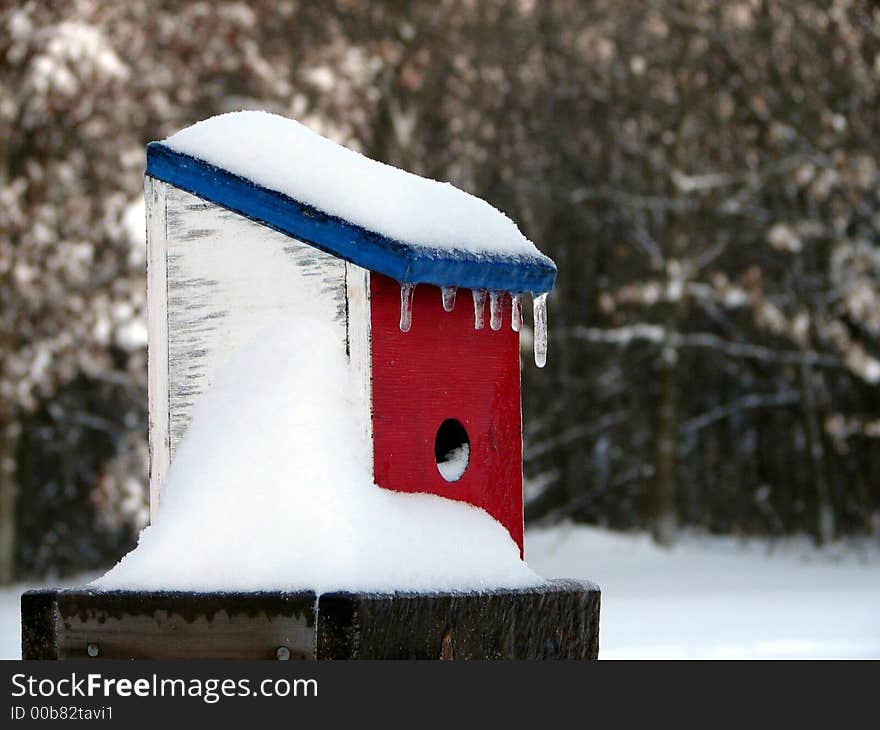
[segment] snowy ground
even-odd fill
[[[669,551],[656,548],[645,535],[617,533],[590,527],[561,527],[527,532],[526,550],[530,565],[547,577],[583,577],[592,579],[602,587],[601,657],[609,658],[880,658],[880,546],[863,543],[816,550],[805,540],[766,541],[686,535]],[[0,658],[19,657],[19,594],[29,585],[0,590]],[[89,576],[69,584],[83,584]]]
[[[54,587],[67,587],[80,586],[96,578],[96,574],[87,574],[76,578],[72,578],[62,581],[51,581],[47,583],[39,583],[19,584],[0,590],[0,659],[15,659],[20,658],[20,597],[22,592],[34,588],[41,588],[47,585]]]
[[[607,658],[880,658],[880,546],[874,544],[838,545],[819,551],[805,539],[777,541],[708,537],[703,535],[683,536],[676,547],[668,551],[655,547],[646,535],[615,533],[594,527],[560,527],[527,533],[526,554],[532,568],[546,577],[588,577],[602,588],[600,632],[600,657]]]

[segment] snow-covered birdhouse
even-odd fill
[[[480,506],[504,525],[522,550],[522,443],[519,352],[523,294],[533,297],[535,358],[541,366],[546,355],[546,294],[553,286],[556,269],[502,212],[461,190],[381,164],[323,138],[292,120],[259,112],[243,112],[213,117],[147,147],[146,195],[149,260],[151,503],[155,511],[168,465],[188,423],[193,405],[228,357],[276,319],[304,312],[331,322],[361,390],[360,403],[372,448],[374,482],[390,490],[428,492]],[[309,358],[309,342],[302,342],[302,358]]]

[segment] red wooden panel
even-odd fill
[[[475,330],[471,290],[459,290],[455,309],[449,313],[443,310],[439,288],[429,285],[418,285],[414,294],[411,331],[404,333],[399,330],[400,286],[394,280],[372,272],[370,279],[372,340],[374,472],[376,483],[388,489],[409,492],[426,492],[471,503],[486,510],[506,527],[523,552],[522,458],[519,339],[510,326],[510,298],[505,295],[502,328],[498,331],[491,331],[487,297],[484,330]],[[464,474],[457,482],[447,482],[438,471],[434,453],[435,436],[441,424],[451,417],[465,425],[470,441],[470,461]]]

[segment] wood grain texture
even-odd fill
[[[150,317],[160,319],[164,307],[166,314],[167,365],[162,372],[162,324],[151,330],[151,347],[156,346],[156,361],[150,372],[150,385],[156,396],[151,399],[151,414],[155,412],[154,441],[159,447],[154,453],[155,467],[151,496],[155,508],[168,463],[188,425],[194,403],[211,385],[216,373],[232,354],[276,321],[294,319],[305,311],[335,326],[341,347],[347,347],[345,263],[312,247],[174,187],[152,181],[151,185],[164,187],[164,247],[156,240],[154,269],[159,272],[164,249],[167,293],[164,302],[158,272],[153,280],[154,304]],[[309,357],[309,343],[303,343],[303,357]]]
[[[50,660],[58,659],[56,616],[57,614],[56,605],[57,591],[51,590],[34,590],[23,593],[20,600],[21,611],[21,646],[22,658],[27,659]]]
[[[374,273],[371,278],[374,475],[378,485],[398,491],[431,493],[479,506],[503,524],[523,552],[522,468],[519,335],[510,329],[510,298],[505,296],[501,330],[491,331],[487,312],[485,329],[474,330],[474,309],[470,290],[459,290],[454,311],[444,312],[439,288],[427,284],[415,287],[411,330],[405,333],[399,330],[400,286],[392,280]],[[434,444],[439,427],[447,419],[455,419],[465,426],[470,442],[470,461],[460,480],[450,483],[441,476],[435,459]]]
[[[288,648],[292,659],[594,659],[598,657],[600,590],[587,581],[551,581],[529,589],[499,589],[485,592],[368,594],[344,592],[326,593],[318,597],[312,592],[212,593],[69,590],[27,592],[22,599],[22,656],[26,659],[87,659],[90,643],[97,651],[96,659],[276,659],[279,646]]]
[[[309,591],[294,593],[202,593],[117,591],[104,592],[77,589],[37,593],[27,608],[41,609],[42,632],[31,632],[29,641],[23,642],[23,657],[32,658],[87,659],[89,644],[94,645],[102,659],[183,659],[187,658],[220,659],[275,659],[278,647],[287,647],[291,659],[308,659],[314,656],[316,595]],[[51,604],[49,614],[45,609],[50,598]]]
[[[149,439],[150,453],[150,513],[152,522],[159,502],[159,495],[170,460],[168,381],[167,259],[166,200],[167,185],[148,177],[145,181],[146,230],[147,236],[148,366]]]
[[[383,660],[387,659],[528,660],[557,659],[585,660],[598,658],[600,593],[596,585],[585,581],[555,580],[533,589],[511,590],[501,589],[479,593],[409,593],[387,594],[329,593],[320,595],[317,634],[317,654],[320,659]]]

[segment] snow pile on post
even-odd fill
[[[462,251],[477,255],[545,258],[510,218],[483,200],[446,183],[431,180],[373,160],[323,137],[294,120],[260,111],[240,111],[216,116],[197,123],[167,138],[162,144],[174,151],[191,156],[332,215],[410,245],[449,251]]]
[[[534,586],[542,580],[520,560],[518,549],[505,528],[481,510],[464,503],[425,494],[405,494],[384,490],[371,483],[366,425],[359,421],[354,385],[337,339],[326,323],[307,317],[271,328],[231,358],[193,411],[193,418],[172,463],[155,523],[142,532],[138,547],[93,585],[101,589],[167,590],[312,590],[395,591],[467,590]]]

